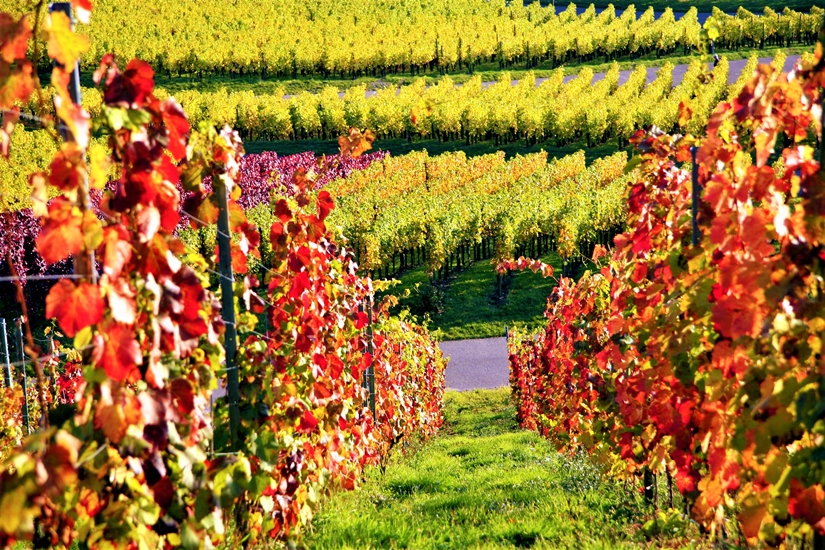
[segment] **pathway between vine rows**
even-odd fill
[[[446,371],[446,388],[460,391],[478,389],[487,389],[503,387],[509,385],[509,376],[508,357],[506,340],[503,336],[494,338],[474,339],[441,342],[440,347],[443,353],[450,358]]]
[[[739,78],[740,74],[747,63],[747,59],[729,60],[729,70],[728,83],[732,84]],[[677,86],[682,80],[689,66],[688,64],[679,64],[674,66],[673,73],[673,87]],[[800,56],[798,55],[787,56],[783,70],[787,72],[792,68]],[[647,83],[649,84],[654,81],[659,69],[658,67],[647,67]],[[631,70],[620,71],[619,84],[626,82],[632,72]],[[593,80],[594,83],[604,78],[605,73],[595,73]],[[759,57],[759,63],[770,63],[774,57]],[[367,98],[376,94],[375,90],[368,90],[365,94]],[[564,78],[565,83],[576,77],[576,75],[569,75]],[[536,78],[536,86],[547,79],[544,78]],[[496,82],[483,82],[481,86],[488,87]],[[516,85],[519,80],[513,80],[511,85]],[[338,96],[343,97],[345,93],[341,92]]]

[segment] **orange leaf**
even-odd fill
[[[60,94],[54,96],[54,103],[58,117],[70,131],[73,139],[79,147],[85,149],[88,147],[90,139],[90,116],[88,112],[80,106],[73,103],[68,94],[68,90],[59,89]]]
[[[0,56],[5,61],[10,64],[16,60],[25,58],[27,53],[29,39],[32,37],[32,31],[28,21],[28,16],[23,16],[19,21],[15,21],[8,13],[0,13]]]
[[[48,218],[42,222],[42,228],[35,245],[47,264],[55,263],[81,251],[84,243],[84,237],[82,229],[83,218],[79,209],[62,200],[54,200],[48,207]]]
[[[757,506],[749,507],[745,506],[739,514],[738,517],[741,524],[743,533],[747,539],[752,540],[758,536],[762,521],[766,514],[765,506],[759,505]]]
[[[48,215],[48,210],[47,206],[48,202],[48,194],[46,174],[41,172],[37,172],[29,175],[29,182],[32,187],[31,199],[32,205],[32,212],[34,216],[39,218]]]
[[[124,228],[115,226],[109,226],[104,231],[104,238],[103,271],[113,279],[119,276],[124,266],[132,256],[132,248],[128,242],[129,236]]]
[[[4,112],[0,126],[0,154],[5,158],[9,158],[10,149],[11,135],[15,126],[19,119],[19,111],[12,109]]]
[[[344,156],[358,157],[364,152],[371,149],[375,137],[371,131],[367,129],[363,134],[358,128],[350,128],[348,136],[340,136],[338,140],[341,155]]]
[[[136,307],[135,292],[131,287],[128,281],[121,279],[115,279],[108,282],[108,275],[101,279],[101,284],[105,286],[109,305],[113,319],[119,322],[130,325],[136,321]]]
[[[49,446],[43,458],[43,464],[46,468],[48,483],[61,491],[77,482],[76,464],[81,445],[81,441],[66,431],[60,430],[54,435],[54,443]]]
[[[28,61],[18,61],[13,69],[8,65],[4,63],[0,63],[0,109],[9,109],[14,107],[16,101],[26,102],[35,88],[32,64]]]
[[[84,282],[77,284],[69,280],[64,279],[57,282],[50,290],[46,298],[46,315],[50,318],[56,318],[61,328],[71,338],[80,330],[99,322],[102,317],[104,304],[98,287],[92,284]]]
[[[134,331],[126,326],[112,323],[105,327],[101,327],[102,342],[95,351],[95,360],[98,366],[104,369],[107,375],[112,379],[120,382],[128,380],[135,381],[142,377],[136,366],[142,364],[142,353],[139,345],[134,336]]]
[[[77,144],[71,142],[67,142],[62,145],[61,150],[56,153],[53,160],[50,165],[49,183],[54,186],[63,191],[69,191],[77,189],[84,180],[86,169],[84,152],[79,148]]]
[[[788,502],[788,510],[791,516],[797,518],[801,518],[811,525],[815,525],[821,521],[825,516],[825,492],[822,486],[818,484],[805,488],[803,484],[796,479],[792,479],[790,485],[790,494]]]
[[[598,262],[599,259],[603,257],[607,254],[607,250],[603,245],[597,244],[594,248],[592,259],[594,262]]]
[[[70,0],[75,13],[80,21],[85,24],[89,24],[91,12],[93,8],[90,0]]]
[[[680,127],[686,126],[693,116],[693,112],[689,105],[689,102],[685,100],[680,102],[678,109],[679,109],[679,114],[678,123]]]
[[[122,407],[116,404],[110,404],[106,405],[101,403],[96,410],[94,419],[96,427],[102,430],[105,436],[113,443],[117,444],[122,440],[126,433],[128,427],[126,421],[124,412]]]

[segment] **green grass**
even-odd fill
[[[443,313],[433,318],[434,326],[441,330],[443,339],[450,340],[503,336],[505,327],[517,325],[530,330],[539,328],[545,320],[543,316],[547,300],[556,282],[551,278],[545,278],[539,273],[535,274],[530,271],[516,272],[512,275],[509,289],[504,300],[496,300],[496,278],[494,268],[486,261],[474,263],[454,279],[445,294],[445,304]],[[553,265],[557,273],[561,270],[561,259],[555,254],[545,255],[542,260]]]
[[[497,299],[496,273],[488,259],[474,263],[448,280],[443,289],[443,312],[429,315],[428,325],[442,340],[453,340],[504,336],[505,327],[536,330],[545,324],[544,313],[548,297],[556,283],[553,278],[545,278],[539,273],[534,274],[530,271],[513,272],[509,282],[509,290],[503,300]],[[422,288],[430,283],[424,267],[419,267],[403,273],[398,279],[400,284],[390,289],[387,293],[400,297],[407,291],[415,292],[416,283]],[[541,257],[544,262],[553,265],[556,274],[561,273],[561,258],[553,252]],[[402,299],[400,306],[410,303]]]
[[[391,548],[429,549],[558,548],[594,549],[642,547],[646,544],[636,533],[646,513],[637,494],[602,476],[600,469],[584,457],[563,457],[536,433],[518,429],[507,389],[446,393],[445,422],[442,433],[417,451],[392,457],[383,475],[377,468],[369,472],[361,491],[336,493],[325,503],[302,544],[311,549],[358,549]]]

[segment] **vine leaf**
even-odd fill
[[[71,29],[71,22],[68,16],[62,12],[51,12],[45,31],[48,51],[49,56],[66,68],[71,71],[81,55],[89,50],[89,37],[77,34]]]
[[[140,379],[140,373],[136,366],[142,364],[142,355],[140,347],[134,336],[134,330],[127,326],[109,322],[100,328],[100,333],[97,338],[94,359],[97,365],[102,368],[111,379],[118,382],[129,381],[135,381]]]
[[[78,331],[95,324],[101,320],[104,310],[104,303],[98,287],[86,282],[75,283],[66,279],[62,279],[52,286],[46,298],[46,317],[57,319],[61,328],[68,337],[73,337]]]

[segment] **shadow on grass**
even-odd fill
[[[633,534],[643,512],[637,497],[627,495],[624,488],[595,474],[591,484],[577,484],[573,497],[565,492],[570,478],[598,470],[583,457],[566,458],[559,456],[539,434],[519,430],[514,421],[514,412],[507,389],[446,393],[445,424],[444,431],[414,454],[392,457],[385,474],[370,470],[360,492],[336,494],[325,502],[312,531],[299,543],[306,548],[327,549],[413,548],[418,549],[453,548],[609,548],[645,546],[634,541]],[[614,513],[617,508],[627,509],[624,515]],[[590,502],[604,504],[593,507]]]

